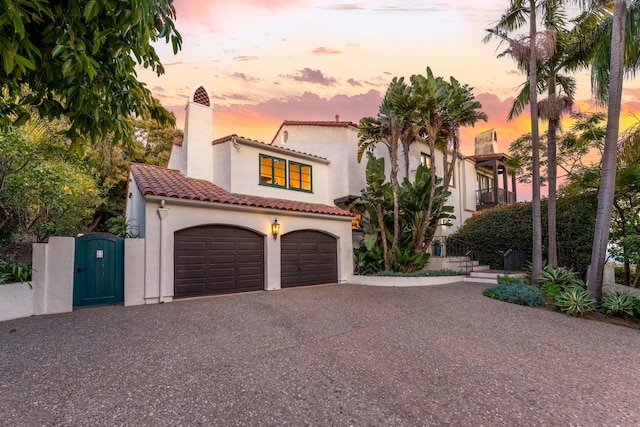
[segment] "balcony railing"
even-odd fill
[[[497,190],[497,200],[495,200],[494,188],[487,188],[489,189],[477,190],[476,193],[476,204],[478,208],[484,207],[488,207],[498,205],[511,204],[516,202],[516,197],[515,192],[509,191],[499,188]]]

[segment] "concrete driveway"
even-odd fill
[[[640,425],[640,337],[639,331],[496,301],[481,296],[484,284],[463,283],[421,288],[387,288],[350,285],[332,285],[187,300],[155,306],[90,308],[60,315],[34,317],[0,323],[0,426],[64,425],[142,425],[165,426],[188,425],[381,425],[523,426],[540,425],[628,426]]]

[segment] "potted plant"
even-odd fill
[[[438,239],[434,239],[432,243],[433,248],[433,252],[434,256],[441,256],[442,247],[441,245],[441,241]]]

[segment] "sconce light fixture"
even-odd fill
[[[271,230],[274,237],[275,238],[276,238],[280,231],[280,224],[278,224],[278,222],[277,217],[271,225]]]

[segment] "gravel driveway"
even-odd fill
[[[387,288],[350,285],[331,285],[186,300],[154,306],[88,308],[65,314],[33,317],[0,323],[0,426],[72,425],[144,425],[163,426],[192,425],[353,425],[522,426],[535,425],[640,426],[640,332],[631,329],[491,300],[480,295],[486,284],[463,283],[419,288]]]

